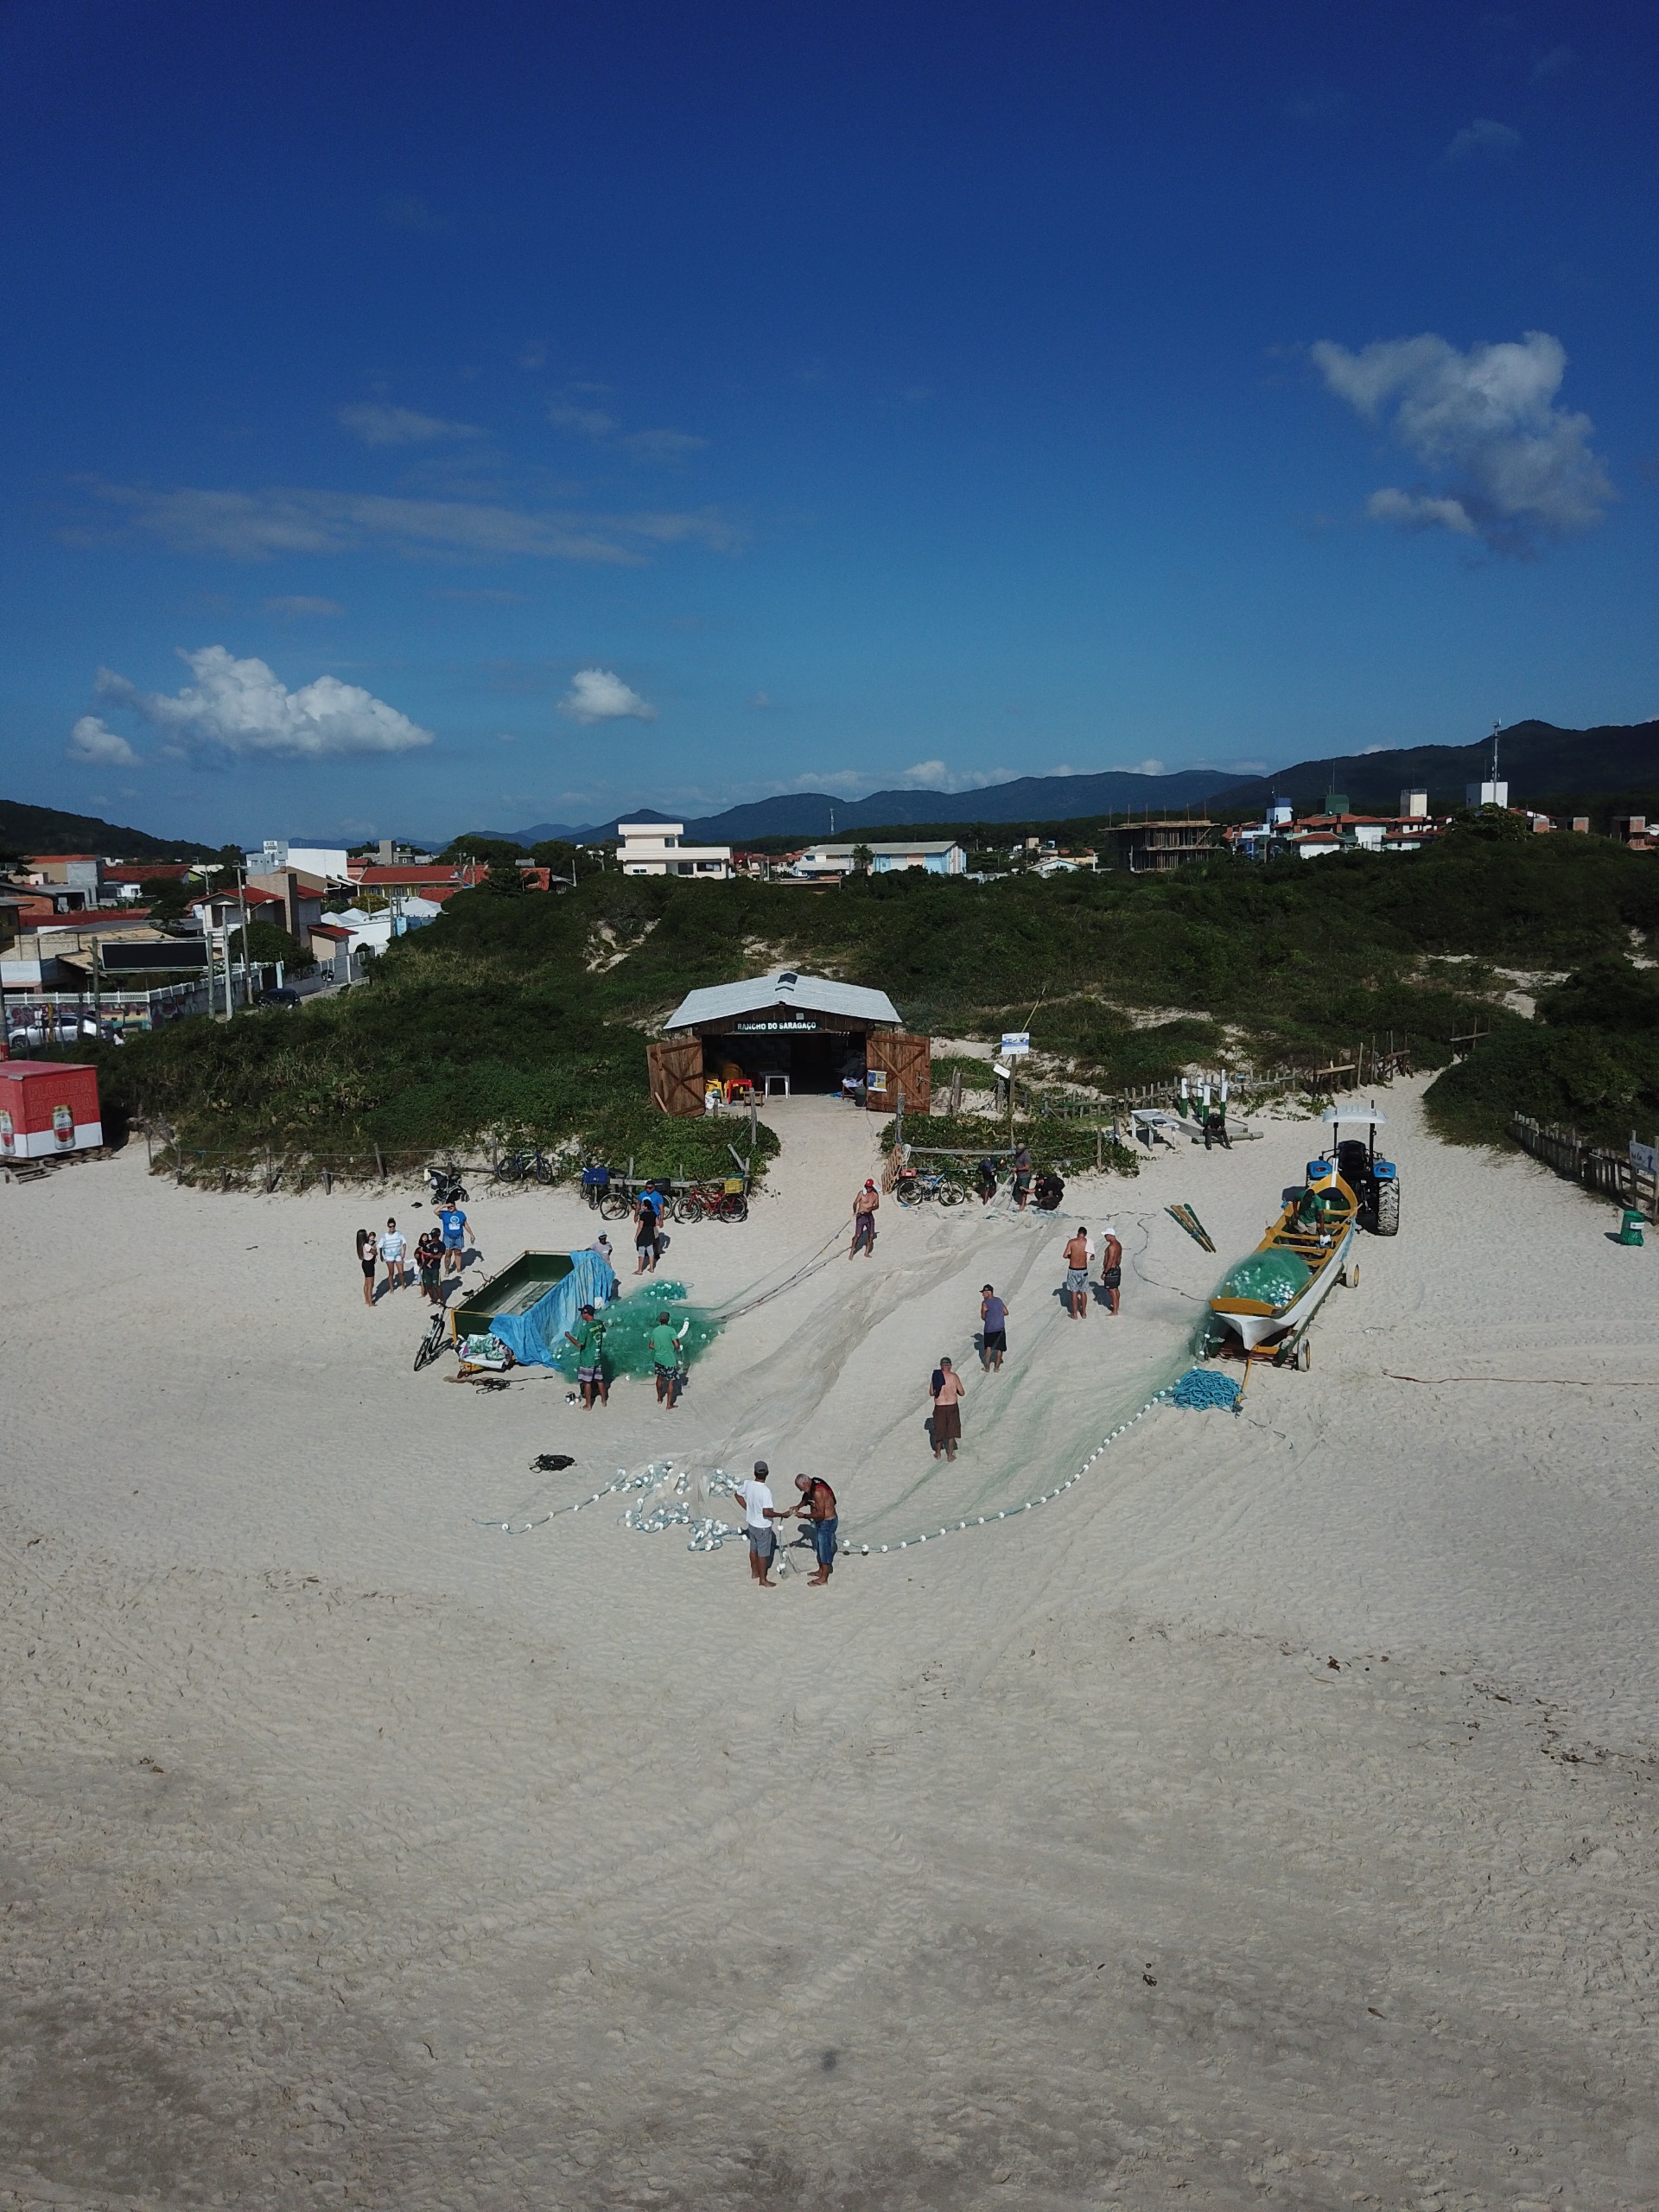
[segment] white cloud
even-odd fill
[[[269,614],[280,617],[303,618],[333,618],[343,615],[345,608],[339,601],[328,598],[307,595],[287,595],[268,598],[264,602],[264,611]]]
[[[180,654],[196,680],[175,695],[146,694],[112,671],[100,670],[96,685],[100,695],[129,708],[156,729],[186,748],[213,747],[233,755],[313,759],[352,754],[407,752],[432,743],[432,734],[359,687],[325,675],[292,692],[257,658],[236,659],[221,645]]]
[[[620,719],[654,721],[658,711],[613,672],[596,667],[576,671],[566,697],[559,702],[558,712],[582,724],[589,725]]]
[[[1475,525],[1462,501],[1453,497],[1406,493],[1398,489],[1384,487],[1371,494],[1365,507],[1369,517],[1409,530],[1444,528],[1457,535],[1475,536]]]
[[[552,425],[598,442],[604,441],[616,432],[620,426],[616,419],[601,410],[564,404],[552,404],[548,408],[548,419]]]
[[[618,418],[599,407],[567,403],[554,403],[548,407],[548,419],[552,425],[600,445],[612,446],[642,462],[677,461],[707,448],[709,441],[704,437],[671,428],[651,429],[624,434]]]
[[[1547,333],[1529,332],[1521,341],[1476,345],[1462,353],[1435,334],[1370,344],[1356,353],[1327,340],[1314,345],[1311,353],[1328,387],[1368,421],[1385,423],[1395,442],[1430,469],[1451,480],[1440,488],[1379,490],[1368,505],[1373,518],[1412,529],[1436,527],[1479,537],[1497,552],[1527,556],[1540,539],[1578,533],[1595,525],[1614,493],[1600,461],[1587,442],[1594,428],[1588,416],[1554,404],[1567,359],[1560,341]]]
[[[640,565],[650,556],[640,546],[690,541],[716,551],[736,550],[744,534],[712,509],[593,516],[556,512],[533,512],[494,503],[369,495],[308,489],[276,489],[257,493],[188,488],[161,493],[143,487],[103,484],[92,487],[98,499],[129,511],[135,526],[180,552],[252,560],[293,553],[333,553],[385,543],[410,557],[558,559],[592,564]],[[71,531],[71,543],[91,540]]]
[[[709,442],[705,437],[670,428],[640,430],[624,436],[620,442],[621,447],[635,459],[642,461],[677,460],[706,448]]]
[[[1455,164],[1475,161],[1502,162],[1512,157],[1522,143],[1521,134],[1510,127],[1489,118],[1478,118],[1454,135],[1442,157],[1446,163]]]
[[[470,439],[482,435],[478,427],[427,416],[407,408],[376,403],[363,403],[340,406],[336,418],[342,428],[370,447],[394,447],[454,438]]]
[[[142,766],[141,757],[124,737],[109,728],[99,717],[89,715],[81,717],[73,724],[66,750],[69,758],[82,763],[134,766]]]
[[[1571,45],[1560,44],[1535,60],[1530,73],[1533,83],[1543,82],[1573,66],[1579,59]]]
[[[932,760],[912,765],[897,779],[898,787],[952,791],[962,791],[983,788],[989,785],[1013,779],[1011,772],[1001,766],[982,771],[952,772],[943,760]]]
[[[753,694],[748,701],[748,704],[751,709],[762,711],[772,709],[774,702],[763,690]]]

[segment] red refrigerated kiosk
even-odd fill
[[[101,1148],[103,1139],[96,1071],[90,1065],[10,1060],[0,1063],[0,1160],[36,1160]]]

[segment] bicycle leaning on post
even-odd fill
[[[741,1178],[734,1177],[690,1181],[677,1189],[671,1204],[675,1221],[688,1224],[707,1219],[726,1222],[741,1222],[747,1218],[748,1207]]]

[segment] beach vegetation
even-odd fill
[[[1599,1129],[1658,1105],[1648,970],[1630,964],[1659,927],[1659,861],[1601,838],[1493,836],[1475,818],[1416,855],[1353,855],[1262,866],[1222,855],[1167,874],[1011,875],[985,885],[910,872],[852,877],[828,893],[749,880],[713,883],[594,873],[561,895],[516,894],[487,884],[451,898],[439,920],[392,944],[364,987],[305,1009],[299,1039],[282,1017],[180,1023],[106,1055],[105,1083],[130,1104],[196,1131],[194,1142],[468,1144],[492,1134],[651,1160],[653,1172],[728,1168],[730,1121],[667,1121],[649,1101],[645,1047],[688,990],[755,973],[758,956],[887,991],[912,1033],[984,1038],[1028,1027],[1044,1065],[1109,1096],[1198,1067],[1329,1064],[1359,1040],[1408,1042],[1414,1065],[1446,1070],[1430,1096],[1446,1134],[1490,1140],[1515,1109],[1592,1116]],[[1533,1020],[1505,1006],[1506,969],[1570,978],[1543,994]],[[964,1087],[982,1087],[985,1069],[963,1066]]]

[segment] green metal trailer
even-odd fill
[[[448,1308],[451,1340],[488,1331],[497,1315],[524,1313],[573,1269],[574,1261],[569,1252],[523,1252],[499,1274],[488,1278],[475,1293],[466,1293]]]

